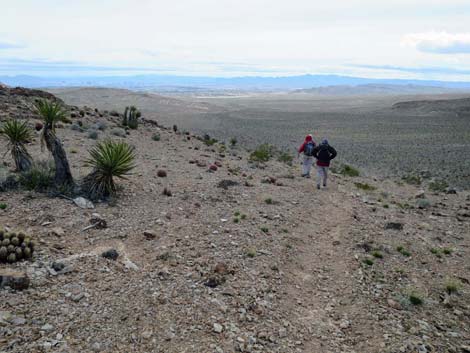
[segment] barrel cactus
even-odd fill
[[[18,233],[14,232],[7,232],[0,228],[0,263],[6,263],[4,262],[13,263],[25,259],[31,259],[35,248],[34,242],[25,233],[21,232]]]

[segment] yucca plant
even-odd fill
[[[109,196],[116,192],[116,186],[113,178],[126,179],[127,176],[135,166],[134,162],[135,158],[134,148],[125,142],[117,141],[107,140],[99,143],[89,151],[90,156],[84,163],[93,168],[92,172],[84,178],[84,187],[91,198],[96,199]]]
[[[46,100],[38,100],[35,105],[38,114],[42,117],[44,124],[41,135],[41,144],[46,146],[53,156],[55,165],[55,174],[54,181],[57,186],[67,185],[71,185],[74,183],[66,153],[60,140],[55,133],[55,126],[57,122],[64,120],[66,113],[62,106],[59,102],[54,102]]]
[[[17,120],[9,120],[3,124],[3,125],[0,129],[0,134],[5,135],[8,140],[8,148],[7,153],[9,150],[15,163],[16,169],[17,171],[21,172],[30,170],[32,165],[32,157],[28,152],[26,148],[25,144],[30,141],[32,136],[31,131],[28,126],[26,122],[21,122]]]

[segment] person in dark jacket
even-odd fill
[[[317,189],[320,189],[321,183],[325,188],[327,185],[328,169],[330,165],[330,161],[334,159],[337,155],[336,150],[331,146],[329,144],[327,139],[323,139],[320,145],[317,146],[313,151],[313,155],[317,160],[316,164],[317,166]]]

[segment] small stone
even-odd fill
[[[223,326],[218,323],[214,323],[213,326],[213,331],[216,333],[221,333],[223,330]]]
[[[99,352],[103,349],[101,349],[101,344],[99,342],[95,342],[91,347],[92,351],[95,352]]]
[[[41,331],[45,331],[48,332],[53,330],[55,328],[50,324],[46,324],[41,327]]]
[[[23,290],[29,288],[30,281],[26,273],[18,271],[7,269],[0,269],[0,288],[9,287],[16,290]]]
[[[397,310],[401,310],[402,308],[399,302],[396,301],[392,299],[388,299],[387,302],[388,305],[392,308]]]
[[[51,229],[49,233],[49,235],[58,236],[56,237],[61,237],[65,235],[65,231],[60,227],[56,227],[52,229]]]
[[[209,171],[213,172],[217,171],[218,167],[214,164],[211,164],[209,167]]]
[[[72,200],[78,207],[85,209],[93,209],[94,207],[93,203],[90,201],[82,197],[78,197]]]
[[[53,269],[57,272],[59,272],[65,268],[65,264],[61,262],[58,262],[54,261],[51,265],[52,269]]]
[[[152,231],[148,230],[144,231],[143,233],[147,240],[155,239],[156,238],[156,234]]]
[[[16,317],[11,320],[11,324],[15,325],[16,326],[21,326],[25,324],[26,323],[26,319],[25,319],[21,317]]]
[[[84,298],[85,294],[84,296],[84,293],[80,293],[71,297],[71,300],[75,302],[79,302],[80,300]]]
[[[108,259],[115,260],[118,258],[119,254],[116,249],[110,249],[105,251],[100,255],[103,257]]]

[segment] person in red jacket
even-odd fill
[[[301,153],[303,153],[302,172],[302,177],[305,177],[310,178],[310,173],[313,162],[313,151],[316,145],[311,134],[310,134],[306,136],[304,141],[298,150],[298,157],[299,159]]]
[[[337,155],[336,151],[333,147],[329,145],[328,140],[323,139],[320,145],[316,147],[313,152],[313,156],[317,159],[317,189],[320,189],[321,184],[323,180],[323,186],[326,187],[327,185],[328,169],[330,165],[330,161],[334,159]]]

